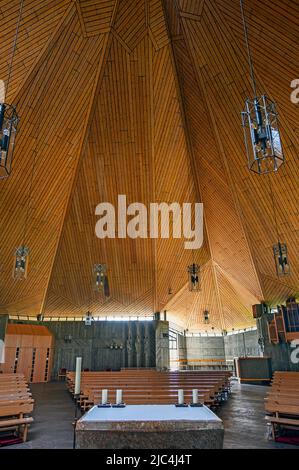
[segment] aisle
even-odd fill
[[[35,403],[33,416],[34,422],[29,429],[28,440],[26,443],[18,445],[5,447],[7,449],[41,449],[50,448],[55,449],[68,448],[72,448],[73,442],[73,430],[72,423],[74,420],[74,404],[67,390],[64,382],[53,382],[42,384],[31,384],[30,386]]]
[[[232,395],[228,401],[219,410],[217,414],[223,421],[225,430],[224,443],[224,448],[228,449],[239,448],[245,448],[249,449],[260,448],[287,448],[285,449],[299,448],[296,446],[281,444],[266,439],[266,426],[264,404],[264,399],[267,393],[268,387],[255,385],[240,385],[234,382]]]

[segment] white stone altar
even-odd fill
[[[172,405],[130,405],[123,408],[100,408],[95,406],[90,410],[77,422],[76,431],[76,448],[115,449],[212,449],[223,448],[223,423],[208,407],[176,407]]]

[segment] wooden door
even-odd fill
[[[18,363],[18,372],[24,374],[25,378],[29,383],[30,381],[32,367],[33,345],[33,338],[31,334],[22,334],[21,337],[21,342],[20,355]]]

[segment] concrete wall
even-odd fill
[[[188,360],[197,359],[225,359],[224,341],[222,336],[216,337],[211,336],[209,337],[186,337],[186,344],[187,358]]]
[[[258,332],[256,331],[248,331],[226,336],[212,336],[206,337],[202,336],[186,337],[182,335],[178,335],[178,358],[182,360],[187,358],[188,360],[197,359],[224,359],[231,360],[235,357],[246,356],[258,356],[261,354],[261,350],[258,344]]]
[[[260,356],[262,352],[259,346],[258,341],[258,333],[256,329],[252,331],[247,331],[225,336],[224,341],[225,355],[227,360],[231,360],[235,357],[252,356]]]
[[[85,322],[58,321],[60,322],[45,322],[39,323],[45,326],[54,334],[55,346],[54,358],[52,372],[52,377],[57,377],[57,373],[60,368],[66,368],[70,370],[74,370],[76,357],[82,356],[82,368],[88,368],[91,370],[102,370],[111,369],[116,370],[126,367],[155,367],[156,363],[156,353],[155,322],[143,321],[120,322],[112,321],[93,322],[91,326],[85,326]],[[123,349],[109,349],[112,342],[123,346]],[[67,342],[66,339],[70,334],[72,342]]]

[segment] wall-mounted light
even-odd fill
[[[108,348],[112,350],[112,349],[116,350],[118,349],[122,350],[124,347],[122,343],[120,343],[112,342],[112,343],[108,345]]]
[[[89,310],[86,314],[85,319],[85,325],[87,326],[91,326],[93,319],[93,317],[90,311]]]

